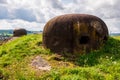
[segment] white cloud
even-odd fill
[[[115,32],[120,32],[119,22],[120,20],[120,4],[119,6],[120,0],[29,0],[0,0],[0,19],[5,22],[4,24],[0,22],[0,26],[5,24],[10,28],[16,28],[16,26],[22,27],[33,30],[34,29],[38,30],[39,29],[43,29],[43,27],[41,28],[40,26],[44,24],[49,20],[54,17],[58,15],[69,13],[83,13],[95,15],[99,17],[105,21],[110,31]],[[12,22],[9,22],[10,21]]]
[[[20,28],[24,28],[28,30],[36,31],[40,31],[43,30],[44,24],[43,23],[31,22],[25,21],[18,19],[14,19],[16,20],[0,20],[0,25],[3,25],[1,26],[0,27],[0,29],[6,29],[4,30],[9,29],[13,29]]]
[[[107,22],[106,23],[108,27],[109,31],[109,32],[114,33],[120,33],[120,28],[119,23],[120,25],[120,20],[114,19],[107,19],[103,21]]]
[[[12,29],[11,24],[10,25],[7,21],[6,23],[6,20],[0,20],[0,29]]]

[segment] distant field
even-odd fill
[[[60,60],[58,60],[56,58],[56,54],[51,52],[50,50],[47,50],[42,47],[42,34],[29,34],[31,35],[24,36],[0,46],[0,78],[4,80],[47,80],[120,80],[120,36],[112,37],[109,38],[109,39],[103,47],[102,46],[100,50],[98,50],[85,54],[81,55],[78,53],[79,54],[75,56],[74,54],[67,53],[65,53],[66,57],[61,55]],[[30,64],[34,57],[35,57],[39,55],[43,57],[43,58],[49,62],[52,67],[53,68],[49,71],[45,71],[37,70],[31,67]]]
[[[111,36],[114,38],[120,40],[120,36]]]

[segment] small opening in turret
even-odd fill
[[[79,39],[79,44],[88,44],[90,40],[89,36],[81,36]]]

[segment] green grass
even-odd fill
[[[55,59],[56,55],[48,50],[44,49],[42,46],[42,35],[40,34],[34,34],[30,35],[24,36],[7,43],[0,46],[0,78],[3,80],[8,80],[6,79],[13,80],[120,80],[120,39],[119,35],[118,37],[109,38],[108,40],[103,47],[99,50],[94,51],[86,54],[73,56],[73,54],[68,54],[66,53],[67,56],[62,56],[60,61],[58,61]],[[49,62],[52,67],[53,68],[49,71],[43,71],[32,68],[30,64],[33,58],[39,55],[41,56]]]

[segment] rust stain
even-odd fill
[[[91,51],[92,50],[99,49],[100,46],[107,40],[108,36],[109,36],[107,27],[105,23],[99,18],[95,16],[86,14],[68,14],[64,15],[58,16],[54,18],[47,22],[47,23],[44,28],[43,35],[43,45],[45,48],[49,48],[51,51],[59,53],[65,53],[63,52],[74,53],[86,53]],[[104,39],[105,38],[107,39]]]

